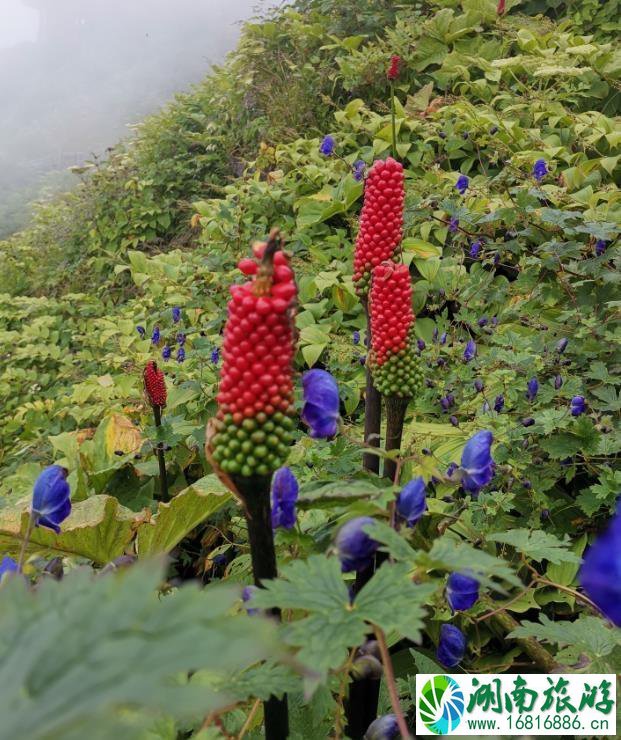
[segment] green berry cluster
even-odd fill
[[[380,366],[372,363],[371,368],[374,384],[380,393],[387,396],[396,396],[402,398],[411,398],[416,396],[423,387],[424,375],[420,360],[408,346],[405,350],[391,356]]]
[[[262,412],[251,418],[246,418],[237,425],[233,420],[232,414],[228,414],[216,422],[216,433],[212,439],[213,458],[226,473],[245,477],[269,475],[284,464],[290,451],[295,423],[291,417],[281,412],[277,412],[270,416]]]

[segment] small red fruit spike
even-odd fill
[[[365,297],[368,293],[372,269],[386,260],[396,259],[396,253],[402,239],[404,195],[404,180],[403,165],[390,157],[385,161],[377,160],[370,169],[365,185],[364,202],[360,218],[360,226],[355,248],[353,281],[358,295]]]
[[[423,378],[418,359],[414,351],[414,335],[413,330],[415,318],[412,308],[412,291],[409,270],[405,265],[385,262],[374,268],[369,304],[372,344],[369,362],[375,385],[382,394],[390,396],[413,397],[422,386]]]
[[[165,407],[167,399],[167,392],[164,373],[158,368],[155,361],[148,361],[143,373],[144,385],[145,391],[149,401],[154,406]]]
[[[497,7],[497,15],[501,16],[505,13],[506,0],[499,0]]]
[[[401,58],[394,54],[391,58],[390,65],[387,72],[387,78],[391,81],[395,81],[398,77],[400,72]]]
[[[254,258],[241,260],[239,267],[250,279],[243,284],[232,286],[224,334],[222,374],[217,398],[218,409],[214,435],[211,441],[211,452],[215,461],[227,475],[245,477],[268,475],[282,465],[288,455],[294,427],[294,407],[293,361],[296,349],[295,342],[294,318],[297,289],[288,258],[281,250],[282,243],[277,231],[273,231],[268,241],[253,245]]]

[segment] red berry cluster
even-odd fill
[[[167,399],[167,392],[164,373],[157,366],[156,361],[149,361],[146,366],[143,372],[144,388],[150,403],[154,406],[165,407]]]
[[[394,54],[391,58],[390,65],[387,72],[387,77],[391,82],[398,78],[400,72],[401,58]]]
[[[379,366],[383,364],[391,354],[395,354],[407,348],[410,330],[414,320],[412,305],[412,291],[409,270],[405,265],[386,262],[374,268],[370,299],[370,312],[372,347],[375,363]]]
[[[373,275],[369,306],[372,343],[370,358],[370,366],[375,386],[382,394],[408,398],[415,396],[422,386],[423,377],[419,361],[413,350],[414,335],[413,328],[415,319],[412,307],[412,291],[409,270],[404,264],[396,265],[392,262],[385,262],[373,269]]]
[[[255,474],[265,475],[280,466],[287,453],[293,426],[293,362],[295,351],[293,312],[297,290],[287,256],[281,251],[274,251],[264,243],[254,247],[255,259],[242,259],[237,267],[252,280],[240,285],[232,286],[224,335],[222,373],[218,396],[217,432],[213,440],[214,457],[227,473],[248,476]]]
[[[372,269],[386,260],[393,258],[402,238],[404,191],[404,181],[403,166],[389,156],[386,161],[376,161],[369,171],[365,186],[364,202],[360,219],[360,228],[356,242],[354,261],[354,274],[353,278],[357,293],[364,296],[368,293],[371,273]]]

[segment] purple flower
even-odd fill
[[[360,182],[364,177],[365,172],[366,168],[366,163],[362,160],[357,160],[353,165],[353,176],[356,181]]]
[[[0,583],[6,574],[9,574],[18,572],[18,566],[15,560],[9,556],[5,555],[0,562]]]
[[[172,310],[172,314],[173,322],[177,324],[180,320],[181,316],[181,309],[178,307],[173,307]]]
[[[557,374],[554,379],[554,388],[557,390],[561,388],[563,384],[563,379],[561,375]]]
[[[489,132],[491,136],[492,135],[495,135],[498,131],[498,126],[495,125],[491,127]]]
[[[447,338],[447,332],[444,332],[440,335],[439,342],[442,345],[446,344]]]
[[[171,350],[170,346],[166,345],[165,345],[162,350],[161,356],[162,355],[163,360],[168,360],[171,356]]]
[[[137,324],[136,329],[139,334],[141,338],[144,338],[146,333],[146,331],[144,327],[140,325],[138,325]]]
[[[455,217],[451,217],[449,223],[448,228],[451,233],[453,233],[457,232],[459,225],[459,219]]]
[[[584,397],[579,395],[573,397],[570,402],[571,412],[571,416],[579,416],[585,412],[586,406]]]
[[[408,527],[412,527],[420,520],[427,508],[425,483],[423,477],[418,477],[408,482],[402,490],[397,499],[396,507],[398,513],[406,522]]]
[[[361,516],[350,520],[340,528],[335,541],[336,548],[343,572],[358,571],[364,570],[370,563],[378,547],[378,543],[363,531],[363,527],[375,523],[370,516]]]
[[[471,608],[475,604],[479,597],[479,584],[478,580],[464,573],[452,573],[448,579],[446,590],[446,597],[452,611],[464,611]]]
[[[539,384],[537,378],[533,377],[528,381],[527,386],[527,391],[526,396],[528,400],[532,402],[536,397],[538,393],[539,388]]]
[[[400,737],[400,733],[396,716],[393,713],[376,718],[369,726],[362,740],[395,740]]]
[[[211,362],[215,365],[218,365],[220,357],[219,349],[218,348],[214,348],[211,352],[210,357]]]
[[[281,467],[273,475],[271,487],[272,502],[271,519],[273,529],[280,527],[287,529],[291,529],[295,525],[296,519],[296,512],[295,505],[298,497],[299,487],[298,481],[289,467]]]
[[[158,326],[156,326],[153,330],[151,338],[151,342],[155,345],[159,343],[160,339],[160,330]]]
[[[34,484],[31,511],[36,526],[43,526],[54,530],[57,534],[60,533],[60,525],[69,515],[71,511],[70,488],[66,480],[68,470],[58,465],[53,465],[44,469]]]
[[[441,663],[447,667],[452,667],[458,665],[462,660],[464,656],[466,648],[466,637],[456,626],[449,624],[442,624],[440,631],[440,638],[436,656]]]
[[[448,411],[451,406],[451,401],[449,396],[445,396],[440,399],[440,403],[442,408],[444,412]]]
[[[339,410],[339,396],[337,383],[333,376],[325,370],[313,369],[304,373],[302,378],[304,402],[301,416],[303,421],[310,429],[310,437],[327,439],[335,436],[338,430]]]
[[[466,444],[462,453],[460,469],[461,469],[461,482],[464,490],[475,495],[492,480],[494,473],[494,462],[491,455],[491,447],[493,440],[492,432],[488,430],[482,430],[474,435]]]
[[[423,351],[425,348],[426,347],[426,343],[421,339],[417,339],[417,346],[420,351]]]
[[[186,334],[182,332],[179,332],[176,337],[176,342],[177,340],[178,345],[182,346],[185,344],[186,340]]]
[[[489,413],[490,409],[489,401],[485,400],[482,407],[482,411],[484,414]]]
[[[354,345],[358,345],[360,342],[360,332],[356,330],[356,331],[353,332],[353,337],[352,335],[353,343]]]
[[[471,244],[469,252],[469,256],[474,259],[478,258],[482,245],[481,240],[477,240]]]
[[[569,341],[568,338],[564,338],[560,339],[556,346],[556,352],[560,354],[564,353],[564,352],[567,347]]]
[[[602,240],[603,239],[598,239],[595,244],[595,255],[599,257],[600,256],[601,256],[605,253],[607,245],[606,241]]]
[[[619,507],[605,531],[596,538],[586,552],[582,566],[579,573],[579,581],[585,592],[603,614],[617,627],[621,627],[621,507]]]
[[[459,422],[456,416],[452,415],[449,418],[450,423],[455,427],[459,426]]]
[[[361,355],[358,359],[359,363],[364,366],[366,363],[366,357],[365,355]]]
[[[456,183],[455,187],[461,196],[465,193],[469,186],[469,178],[464,175],[460,175]]]
[[[535,424],[535,419],[531,417],[526,417],[521,420],[521,424],[525,427],[529,427]]]
[[[439,331],[437,327],[435,327],[433,333],[432,337],[434,342],[437,341],[439,333]]]
[[[497,413],[501,412],[504,406],[505,402],[504,395],[500,394],[496,396],[494,403],[494,409]]]
[[[176,359],[178,363],[182,363],[185,361],[186,357],[186,353],[184,348],[183,347],[179,347],[177,351],[176,358]]]
[[[498,325],[498,318],[495,316],[494,315],[491,319],[491,325],[495,327]]]
[[[326,135],[323,139],[320,145],[319,149],[320,153],[326,156],[330,156],[333,154],[335,147],[335,140],[331,135]]]
[[[475,357],[477,353],[477,349],[475,341],[471,339],[467,343],[463,353],[463,360],[466,362],[470,362]]]
[[[475,390],[479,393],[483,391],[484,387],[484,384],[482,380],[478,379],[477,378],[474,382],[474,386]]]
[[[544,159],[538,159],[533,166],[532,173],[533,177],[539,182],[548,174],[548,170],[546,162]]]
[[[242,600],[245,604],[252,600],[253,595],[258,591],[257,587],[253,585],[248,585],[243,588],[242,593]],[[258,609],[246,606],[246,611],[249,616],[257,615],[259,611]]]
[[[458,468],[459,467],[456,462],[451,462],[448,466],[446,472],[446,477],[451,478],[452,476]]]
[[[482,328],[487,325],[488,321],[487,317],[481,317],[477,322],[478,326]]]

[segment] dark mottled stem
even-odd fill
[[[160,484],[160,500],[164,502],[169,501],[168,485],[163,442],[159,441],[156,447],[156,453],[158,460]],[[154,404],[153,410],[155,425],[158,430],[161,426],[161,407]]]
[[[536,640],[530,637],[524,638],[514,638],[517,643],[522,649],[533,661],[538,667],[547,673],[553,673],[558,671],[562,667],[547,650]],[[505,611],[499,611],[490,618],[489,622],[497,627],[502,634],[503,638],[506,639],[506,635],[519,627],[519,623]]]
[[[388,396],[385,398],[387,419],[386,426],[386,443],[385,448],[387,452],[392,451],[399,450],[401,446],[404,422],[409,399],[395,396]],[[397,470],[397,460],[385,459],[383,473],[384,477],[397,484],[395,477]]]
[[[249,478],[241,477],[232,478],[246,505],[246,518],[255,586],[261,587],[264,580],[277,578],[277,564],[271,520],[270,491],[271,476],[254,476]],[[286,694],[281,700],[273,696],[264,702],[265,734],[266,740],[286,740],[289,734],[288,705]],[[280,619],[280,610],[272,608],[271,612],[275,618]]]
[[[366,371],[365,409],[364,432],[364,442],[367,447],[380,447],[382,403],[381,402],[381,395],[374,385],[368,361]],[[380,457],[370,452],[365,452],[363,456],[363,468],[369,472],[379,474],[380,464]],[[371,328],[367,300],[363,301],[367,322],[367,342],[370,349],[371,343]]]

